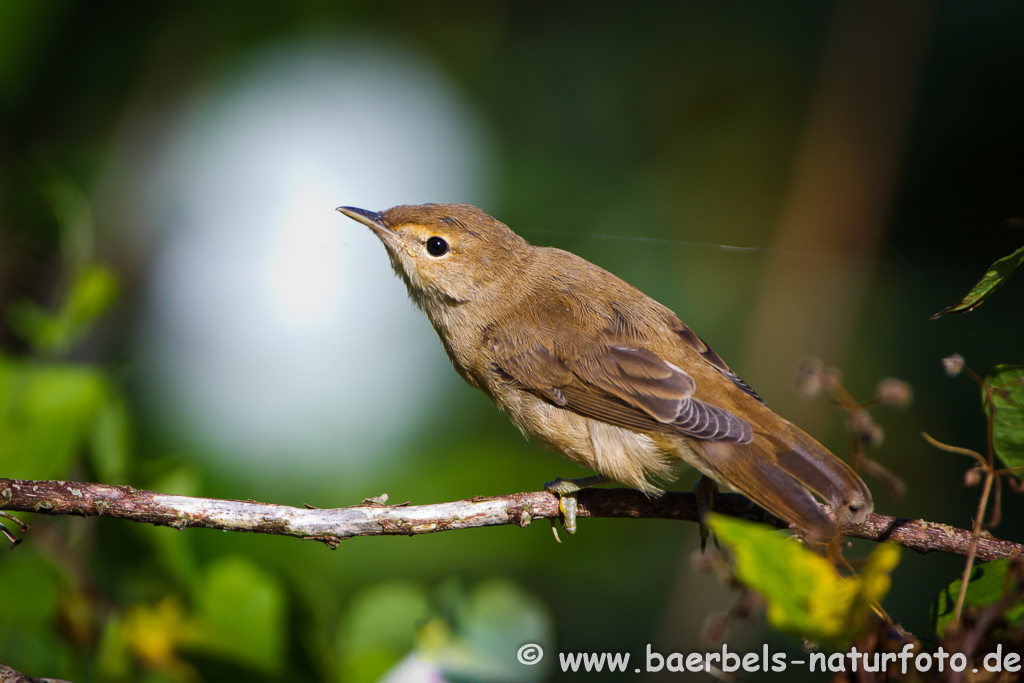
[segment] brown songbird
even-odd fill
[[[862,521],[873,509],[869,490],[853,470],[807,434],[770,410],[718,355],[668,309],[604,269],[561,249],[533,246],[493,217],[468,204],[428,204],[416,206],[397,206],[380,213],[344,206],[337,210],[371,228],[384,245],[394,269],[406,285],[412,300],[428,315],[456,371],[471,385],[483,391],[527,435],[600,476],[594,479],[617,481],[654,496],[662,492],[653,482],[670,476],[673,462],[681,460],[724,487],[742,493],[814,540],[833,535],[835,527],[812,493],[829,503],[840,521]],[[572,482],[558,480],[548,489],[564,495],[573,492]]]

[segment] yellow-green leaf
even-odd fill
[[[767,618],[774,627],[780,630],[832,645],[842,645],[856,637],[861,631],[870,613],[870,604],[881,601],[891,584],[889,574],[899,561],[900,551],[898,546],[883,543],[874,552],[859,576],[841,577],[829,562],[793,539],[782,535],[770,527],[720,515],[711,515],[709,524],[721,541],[732,547],[736,558],[736,577],[740,582],[762,594],[768,602]]]
[[[193,643],[202,643],[204,638],[202,627],[177,596],[170,595],[154,603],[140,602],[130,605],[125,612],[119,632],[112,633],[109,637],[120,637],[121,643],[106,643],[111,655],[116,656],[117,646],[125,648],[149,668],[164,672],[180,669],[182,665],[181,650],[188,648]]]

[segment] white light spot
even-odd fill
[[[438,387],[456,380],[427,321],[412,308],[401,282],[392,274],[384,249],[370,231],[334,211],[341,204],[381,211],[395,204],[456,201],[484,203],[490,169],[487,140],[477,119],[443,75],[424,56],[395,45],[347,39],[316,44],[286,45],[259,53],[198,93],[166,130],[132,131],[108,181],[108,211],[151,233],[152,261],[141,334],[143,351],[134,358],[151,411],[170,428],[236,468],[238,461],[282,475],[310,476],[303,460],[317,469],[342,464],[350,474],[359,467],[380,467],[380,458],[435,407]],[[154,154],[142,150],[162,135],[164,143]]]

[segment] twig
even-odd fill
[[[983,529],[984,517],[994,477],[993,472],[990,470],[986,472],[983,490],[979,503],[976,518],[973,525],[972,535],[961,583],[953,619],[954,623],[959,625],[963,606],[965,599],[971,572],[976,555],[977,546]]]
[[[972,544],[972,531],[926,520],[911,520],[876,514],[870,515],[862,525],[848,524],[841,527],[842,533],[847,536],[880,542],[889,541],[924,554],[930,552],[942,552],[966,557]],[[985,531],[978,539],[975,557],[981,561],[1024,557],[1024,544],[998,539]]]
[[[19,525],[21,532],[23,533],[28,531],[29,525],[16,517],[0,510],[0,518],[8,519]],[[0,533],[8,539],[13,544],[9,547],[12,551],[22,540],[18,539],[0,522]]]
[[[27,676],[0,663],[0,683],[69,683],[66,681],[47,678],[36,678]]]
[[[941,450],[948,452],[967,456],[973,458],[978,462],[980,467],[984,468],[988,467],[988,462],[978,453],[972,450],[960,447],[949,445],[938,441],[925,432],[922,432],[921,435],[929,444]]]
[[[0,509],[56,515],[107,516],[177,528],[195,527],[284,535],[319,541],[335,548],[345,538],[376,535],[414,535],[466,528],[514,524],[525,527],[534,519],[558,518],[558,498],[547,492],[527,492],[426,505],[398,505],[362,504],[351,507],[332,509],[306,509],[264,503],[167,495],[121,486],[55,481],[0,479]],[[697,522],[699,509],[693,494],[672,492],[653,500],[632,489],[587,489],[578,493],[578,517],[670,519]],[[971,544],[971,531],[919,520],[911,521],[873,513],[864,524],[841,526],[844,535],[876,541],[890,541],[923,553],[937,551],[966,556]],[[738,494],[717,494],[714,499],[715,511],[784,527],[784,523]],[[1023,544],[996,539],[986,533],[978,539],[976,556],[983,561],[1024,556]]]
[[[986,383],[982,382],[987,420],[987,461],[984,461],[985,480],[983,490],[980,498],[976,517],[973,524],[972,541],[966,560],[953,620],[958,628],[961,624],[962,610],[976,553],[977,542],[985,526],[984,520],[993,483],[997,476],[995,472],[995,454],[993,438],[993,426],[992,393],[995,389]],[[993,517],[994,522],[997,513],[994,510]],[[977,376],[972,373],[972,378],[978,380]],[[1000,499],[997,495],[997,504]],[[1001,511],[997,514],[1001,516]]]

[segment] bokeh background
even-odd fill
[[[584,472],[523,439],[505,417],[453,373],[427,321],[413,309],[373,235],[333,211],[340,204],[378,210],[402,203],[470,201],[537,243],[569,249],[626,279],[677,312],[780,412],[844,455],[850,438],[842,417],[825,399],[807,400],[793,390],[794,368],[809,355],[839,369],[852,395],[868,400],[883,377],[904,378],[916,391],[909,410],[875,410],[886,440],[870,453],[909,485],[901,502],[872,480],[877,511],[969,526],[979,492],[961,488],[967,460],[929,447],[919,435],[983,451],[984,421],[975,384],[943,375],[939,359],[957,351],[982,375],[997,363],[1024,363],[1024,283],[1013,281],[976,312],[930,321],[929,316],[962,296],[992,262],[1024,242],[1023,64],[1019,40],[1024,10],[1018,3],[651,3],[575,5],[533,2],[103,3],[9,0],[0,5],[0,346],[0,397],[7,415],[0,438],[0,476],[118,482],[166,492],[337,508],[386,492],[393,502],[425,503],[515,492]],[[695,566],[696,528],[652,520],[582,520],[579,533],[556,546],[546,523],[405,538],[358,538],[334,550],[286,538],[150,528],[117,520],[34,518],[25,544],[0,556],[0,660],[27,673],[86,681],[307,680],[324,681],[423,680],[439,672],[454,680],[534,681],[555,678],[555,652],[686,652],[699,650],[706,617],[730,607],[738,594]],[[956,557],[904,555],[885,606],[894,619],[922,637],[930,636],[929,604],[963,566]],[[729,649],[801,652],[799,640],[772,632],[758,616],[729,630]],[[1023,541],[1021,500],[1008,496],[997,535]],[[523,642],[542,643],[549,656],[534,668],[514,662]]]

